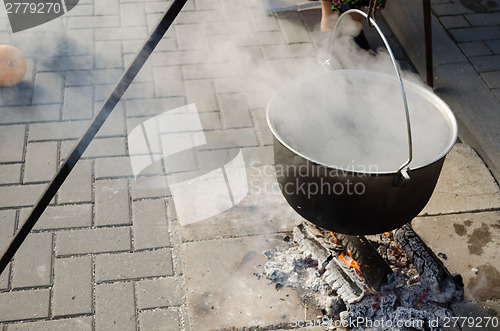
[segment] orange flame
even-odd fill
[[[334,244],[340,246],[342,246],[340,242],[333,232],[331,230],[330,232],[331,238],[330,238],[333,243]]]
[[[340,254],[338,258],[346,264],[346,266],[350,269],[354,269],[360,276],[361,274],[361,269],[359,264],[356,260],[352,258],[352,254],[349,250],[347,256],[342,253]]]

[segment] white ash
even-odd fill
[[[282,286],[294,288],[300,288],[308,290],[308,296],[314,298],[319,308],[323,310],[329,318],[345,321],[354,320],[361,318],[386,327],[378,328],[376,330],[406,330],[406,328],[395,328],[396,323],[407,325],[411,324],[413,329],[422,330],[439,330],[443,324],[445,316],[452,316],[451,311],[443,307],[442,301],[433,301],[432,289],[437,285],[432,282],[431,272],[423,277],[416,272],[415,267],[404,257],[404,267],[392,265],[394,273],[394,280],[379,292],[366,289],[363,298],[356,303],[345,300],[347,294],[341,295],[335,285],[336,281],[330,278],[328,272],[322,272],[323,257],[319,260],[307,247],[301,239],[300,244],[290,241],[272,251],[264,252],[269,261],[264,265],[265,277],[275,283],[278,290]],[[367,329],[365,325],[351,328],[355,330],[362,330]]]

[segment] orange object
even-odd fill
[[[15,85],[19,83],[23,80],[26,73],[26,61],[24,56],[21,51],[17,48],[13,46],[9,45],[0,45],[0,86],[4,86],[6,87]]]

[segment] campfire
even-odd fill
[[[313,318],[308,325],[322,325],[331,329],[342,328],[361,330],[372,328],[383,330],[407,329],[430,330],[439,330],[452,315],[449,305],[454,301],[461,300],[463,296],[463,287],[460,276],[452,276],[442,264],[417,236],[410,227],[406,225],[391,232],[367,236],[348,236],[321,229],[305,221],[294,229],[293,240],[288,239],[273,251],[264,252],[269,259],[265,266],[265,276],[275,284],[277,290],[284,286],[306,289],[308,294],[323,311],[323,316]]]

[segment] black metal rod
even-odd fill
[[[131,63],[122,75],[112,91],[105,101],[102,106],[67,158],[61,166],[33,208],[28,216],[3,253],[0,259],[0,274],[3,272],[46,208],[91,142],[110,114],[130,85],[166,32],[182,9],[187,0],[174,0],[171,5],[165,12]]]
[[[433,64],[432,33],[431,10],[431,0],[423,0],[423,12],[425,44],[426,71],[426,78],[427,84],[431,87],[433,87]]]

